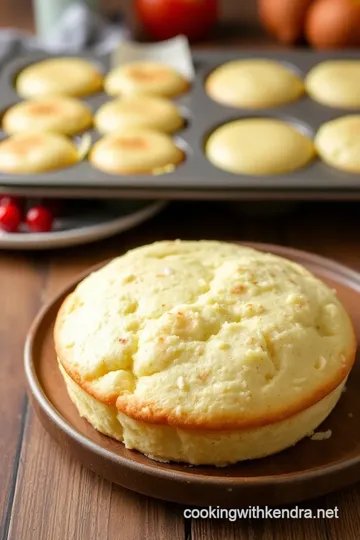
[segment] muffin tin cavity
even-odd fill
[[[205,81],[205,88],[208,95],[216,102],[226,106],[249,110],[260,110],[274,108],[298,101],[304,95],[304,86],[302,78],[292,70],[290,70],[280,62],[265,58],[247,58],[225,63],[219,66],[209,74]]]
[[[345,114],[343,109],[329,107],[318,103],[305,94],[296,101],[273,108],[254,110],[225,106],[215,101],[207,94],[205,86],[208,76],[221,65],[234,60],[262,58],[275,61],[304,80],[312,68],[325,60],[342,59],[360,59],[360,53],[320,53],[307,51],[273,52],[204,51],[193,54],[196,73],[188,92],[172,100],[179,108],[186,122],[183,128],[171,135],[173,140],[185,153],[185,160],[181,165],[161,174],[109,174],[94,167],[87,157],[69,169],[65,175],[62,171],[30,175],[0,174],[0,182],[4,187],[33,186],[45,191],[49,188],[69,189],[76,188],[83,193],[91,189],[93,194],[115,188],[134,195],[141,190],[154,195],[163,192],[195,190],[202,193],[221,190],[231,198],[233,191],[271,192],[275,190],[285,192],[312,191],[325,192],[350,189],[355,190],[360,188],[360,176],[336,169],[316,158],[308,165],[291,172],[269,175],[265,177],[246,174],[237,174],[217,168],[207,159],[204,149],[207,139],[218,127],[236,119],[268,117],[289,123],[311,140],[323,124]],[[8,63],[0,74],[0,111],[20,101],[14,86],[14,81],[23,68],[50,57],[37,53]],[[114,99],[103,92],[81,98],[95,115],[102,105]],[[82,55],[106,75],[110,70],[110,58],[107,54],[94,57]],[[82,135],[91,136],[91,147],[103,136],[93,128],[74,138],[75,142],[81,141]]]
[[[236,119],[220,126],[207,137],[205,144],[205,153],[212,164],[220,169],[236,174],[259,176],[280,175],[292,172],[302,168],[309,164],[315,158],[315,147],[310,137],[297,127],[295,122],[284,121],[276,118],[258,116]]]

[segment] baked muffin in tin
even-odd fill
[[[103,75],[97,67],[85,59],[72,57],[66,58],[53,58],[44,60],[30,65],[22,70],[17,77],[15,83],[16,89],[20,96],[24,98],[31,98],[49,95],[58,94],[79,97],[90,95],[102,90],[103,86]]]
[[[74,135],[91,127],[93,122],[93,117],[90,108],[84,103],[79,100],[65,96],[48,96],[20,102],[9,108],[2,117],[2,128],[7,134],[14,134],[29,131],[41,131],[58,133],[70,136]]]
[[[125,96],[137,94],[157,95],[163,97],[172,98],[182,94],[189,90],[190,84],[186,77],[169,65],[156,61],[144,60],[121,65],[110,72],[105,79],[105,91],[112,96]]]
[[[345,108],[351,109],[360,107],[360,60],[351,59],[353,60],[331,60],[319,63],[308,74],[305,80],[306,90],[308,94],[311,98],[319,103],[330,107]]]
[[[268,118],[247,118],[230,122],[219,127],[210,135],[205,145],[205,153],[212,164],[221,169],[234,173],[261,176],[289,173],[307,165],[315,157],[315,149],[312,140],[289,124],[276,119]]]
[[[64,136],[59,134],[42,132],[27,132],[16,134],[0,142],[0,172],[16,174],[28,174],[39,173],[56,170],[68,167],[78,162],[79,158],[79,153],[77,147],[71,140]]]
[[[315,138],[315,143],[317,151],[322,160],[329,165],[335,168],[352,173],[360,173],[360,115],[348,115],[323,124],[318,131]]]
[[[208,94],[212,99],[222,104],[237,108],[256,109],[272,108],[296,101],[304,94],[304,84],[301,78],[296,74],[279,62],[273,60],[256,58],[231,61],[220,66],[212,72],[206,80],[205,87]]]
[[[171,101],[165,98],[141,95],[136,95],[113,100],[104,104],[97,112],[95,116],[95,125],[98,131],[103,134],[124,130],[128,128],[148,128],[157,130],[166,133],[172,133],[180,129],[184,126],[184,120],[178,107]]]
[[[184,161],[185,157],[184,153],[167,134],[154,130],[142,128],[128,128],[126,130],[109,134],[95,143],[90,153],[89,159],[93,166],[111,174],[156,174],[170,171]]]

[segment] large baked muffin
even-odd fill
[[[46,172],[64,168],[75,164],[79,159],[79,153],[77,148],[71,140],[62,135],[53,133],[39,132],[27,132],[16,134],[0,142],[0,172],[15,174],[29,174]]]
[[[315,149],[312,140],[290,125],[280,120],[269,118],[246,118],[227,123],[219,127],[211,134],[206,143],[205,148],[206,155],[214,166],[232,173],[264,176],[282,174],[296,170],[308,164],[315,156]]]
[[[328,122],[322,125],[318,131],[315,138],[315,143],[317,151],[322,160],[332,167],[352,173],[360,173],[360,115],[348,115]]]
[[[56,352],[69,395],[81,415],[99,431],[157,460],[222,465],[269,455],[288,447],[314,431],[336,405],[354,360],[356,344],[350,319],[334,292],[301,266],[279,257],[236,245],[211,241],[164,241],[130,251],[89,276],[66,298],[58,314],[54,332]]]
[[[187,91],[190,85],[188,80],[184,76],[169,65],[155,61],[146,60],[133,62],[121,65],[111,71],[107,76],[104,84],[105,90],[109,95],[116,96],[125,96],[139,94],[155,95],[170,98],[177,96]]]
[[[360,60],[330,60],[322,62],[314,67],[306,77],[305,82],[307,92],[311,98],[320,103],[331,107],[348,108],[360,108]]]
[[[141,95],[136,95],[113,100],[104,104],[97,112],[95,116],[95,123],[97,130],[101,133],[105,134],[117,131],[123,131],[129,128],[148,128],[157,130],[166,133],[172,133],[183,127],[184,121],[179,109],[173,102],[165,98]]]
[[[93,166],[110,174],[153,174],[171,171],[184,160],[184,152],[179,148],[176,145],[169,135],[151,129],[133,128],[129,128],[124,131],[110,133],[95,143],[90,153],[89,159]]]
[[[33,99],[28,101],[22,101],[9,108],[5,113],[2,120],[2,127],[5,132],[9,134],[19,133],[29,131],[41,131],[59,133],[65,135],[73,135],[89,128],[93,122],[92,113],[88,106],[79,100],[70,97],[62,96],[45,96],[47,97]]]
[[[207,79],[205,85],[208,95],[217,102],[229,106],[248,109],[260,109],[276,107],[295,101],[301,97],[304,92],[304,85],[302,80],[294,73],[278,62],[271,59],[253,59],[237,60],[226,63],[214,70]]]
[[[17,92],[24,98],[31,98],[54,94],[58,94],[79,97],[89,95],[100,91],[103,86],[103,75],[95,65],[81,58],[66,57],[64,58],[54,58],[41,61],[30,65],[21,71],[18,76],[15,83]]]

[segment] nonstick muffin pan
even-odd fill
[[[349,198],[360,197],[360,175],[347,173],[334,169],[317,159],[307,166],[292,173],[274,176],[251,176],[229,173],[213,166],[205,156],[204,147],[207,138],[217,127],[231,120],[253,117],[266,117],[279,119],[291,124],[312,138],[324,122],[349,114],[350,110],[325,107],[305,96],[296,102],[272,109],[252,110],[237,109],[216,103],[206,94],[204,83],[209,73],[222,64],[235,59],[256,58],[269,58],[281,62],[304,78],[311,68],[323,61],[333,59],[360,59],[360,53],[355,52],[327,53],[318,53],[307,51],[270,52],[258,51],[216,51],[194,52],[193,56],[196,74],[191,90],[176,100],[186,120],[186,127],[174,135],[174,140],[186,153],[186,161],[169,173],[154,175],[112,175],[95,168],[86,160],[72,167],[48,173],[28,175],[10,175],[0,174],[0,189],[7,191],[63,196],[71,192],[71,196],[99,196],[138,197],[161,196],[181,198],[229,198],[245,196],[249,198],[274,198],[281,196],[292,198]],[[47,54],[30,54],[25,58],[13,60],[4,67],[0,79],[0,110],[4,112],[7,108],[21,100],[15,89],[16,76],[24,67],[49,57]],[[103,92],[83,99],[95,113],[100,106],[112,98]],[[110,67],[110,56],[92,57],[81,55],[97,65],[106,73]],[[100,137],[96,130],[89,130],[93,145]],[[360,112],[352,108],[351,113]]]

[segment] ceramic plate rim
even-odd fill
[[[164,200],[150,201],[141,208],[137,210],[101,223],[92,224],[70,229],[45,233],[20,233],[5,235],[0,235],[0,249],[17,250],[15,249],[34,250],[51,249],[74,246],[88,243],[106,238],[129,229],[152,217],[162,210],[168,203]]]

